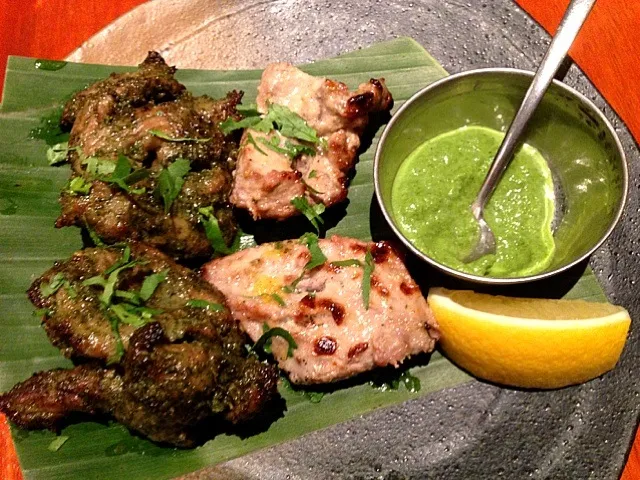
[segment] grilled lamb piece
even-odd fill
[[[292,160],[286,155],[271,150],[261,142],[279,135],[276,131],[266,134],[250,129],[245,130],[238,156],[231,201],[234,205],[248,210],[254,219],[267,218],[282,220],[300,213],[291,203],[293,197],[305,197],[310,204],[321,203],[328,207],[347,199],[347,176],[355,161],[356,154],[360,145],[360,136],[368,123],[370,114],[390,110],[393,101],[383,79],[373,79],[359,86],[355,92],[350,92],[345,84],[329,79],[314,77],[286,63],[274,63],[265,68],[258,90],[257,105],[259,113],[267,113],[270,104],[283,105],[301,117],[315,130],[322,141],[313,146],[315,155],[303,154]]]
[[[305,384],[327,382],[343,379],[378,366],[392,365],[397,366],[407,357],[422,352],[431,352],[438,337],[438,326],[419,288],[411,278],[397,253],[388,242],[371,243],[344,237],[335,236],[317,242],[327,261],[311,270],[305,268],[312,257],[308,245],[299,240],[269,243],[214,260],[203,267],[203,277],[223,292],[234,317],[255,342],[263,333],[263,325],[284,328],[292,335],[298,346],[291,357],[287,359],[287,342],[278,336],[272,339],[272,351],[282,369],[287,371],[292,382]],[[369,265],[373,267],[369,283],[370,292],[368,308],[365,303],[363,288],[367,251],[371,254]]]
[[[0,397],[0,410],[18,425],[27,428],[55,428],[73,413],[113,415],[120,422],[156,441],[185,447],[194,445],[200,438],[199,425],[212,416],[236,423],[250,419],[277,395],[277,375],[273,367],[260,363],[257,358],[248,354],[245,347],[247,339],[226,308],[223,296],[193,272],[176,264],[165,255],[143,244],[131,244],[129,258],[123,250],[115,248],[86,249],[75,253],[70,260],[59,263],[32,284],[28,294],[35,305],[45,310],[43,322],[48,335],[67,357],[85,362],[74,369],[39,372]],[[145,301],[145,282],[153,275],[164,277]],[[104,296],[109,280],[119,266],[111,299],[105,304]],[[114,328],[118,330],[124,352],[118,356],[118,343]],[[126,306],[129,317],[113,305]]]
[[[215,100],[206,96],[194,97],[174,78],[175,68],[167,66],[159,54],[151,52],[136,72],[115,74],[80,91],[65,105],[60,126],[70,132],[68,159],[72,166],[72,180],[86,182],[89,192],[64,190],[60,200],[62,211],[56,223],[57,228],[72,225],[89,226],[107,243],[132,240],[143,240],[176,257],[190,258],[208,256],[213,251],[199,222],[199,207],[212,207],[227,243],[233,239],[236,227],[228,199],[238,145],[237,135],[223,135],[218,124],[228,118],[240,118],[235,106],[241,101],[242,92],[232,91],[223,99]],[[184,184],[168,212],[159,193],[154,194],[161,172],[178,159],[190,161],[190,171],[184,177]],[[132,183],[129,191],[104,179],[122,156],[126,157],[133,171],[148,169],[149,176]],[[91,163],[99,162],[98,172],[90,171]]]

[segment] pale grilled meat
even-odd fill
[[[56,370],[38,373],[0,397],[0,410],[18,425],[27,428],[55,428],[75,413],[112,415],[120,422],[158,442],[164,442],[179,446],[193,446],[201,436],[199,428],[202,422],[214,416],[235,423],[248,420],[258,413],[276,396],[277,375],[273,367],[260,363],[256,357],[248,354],[245,345],[248,340],[226,308],[206,308],[186,305],[191,299],[224,306],[224,297],[192,271],[178,265],[165,255],[143,244],[132,244],[130,261],[141,262],[119,272],[113,292],[139,292],[145,279],[151,274],[166,272],[166,279],[159,284],[144,306],[154,311],[143,326],[120,323],[118,327],[125,353],[119,359],[112,324],[113,314],[99,300],[103,286],[82,284],[88,279],[100,274],[123,257],[123,249],[97,248],[76,252],[70,260],[59,263],[35,282],[28,293],[35,305],[46,310],[43,321],[47,334],[66,356],[87,363],[70,370]],[[54,293],[45,291],[57,273],[63,281]]]
[[[351,92],[344,83],[308,75],[290,64],[276,63],[265,68],[258,90],[257,106],[260,113],[267,113],[270,104],[284,105],[303,118],[310,127],[314,128],[323,141],[314,147],[316,151],[315,155],[304,154],[293,160],[281,153],[274,152],[262,144],[249,141],[249,133],[256,140],[266,135],[249,128],[244,134],[239,153],[231,200],[234,205],[248,210],[254,219],[266,218],[283,219],[299,214],[298,210],[290,203],[293,197],[305,197],[310,204],[321,203],[328,207],[347,199],[348,173],[353,166],[360,143],[360,138],[369,120],[370,114],[390,110],[393,101],[383,79],[373,79],[359,86],[355,92]],[[266,136],[274,136],[274,131]]]
[[[263,324],[283,328],[291,334],[298,345],[291,358],[287,358],[287,341],[274,337],[272,350],[280,366],[294,383],[320,383],[343,379],[378,366],[392,365],[397,366],[406,358],[415,354],[432,351],[439,335],[437,324],[419,288],[409,275],[401,259],[388,242],[371,243],[344,237],[334,236],[320,241],[318,246],[327,258],[325,263],[309,271],[304,270],[311,257],[308,246],[298,240],[269,243],[214,260],[203,267],[203,277],[222,291],[234,316],[255,342],[263,333]],[[370,279],[370,295],[368,309],[363,298],[363,280],[366,251],[371,253],[373,269]],[[357,260],[359,264],[338,266],[331,262]]]
[[[61,198],[62,212],[55,225],[59,227],[73,225],[90,227],[107,243],[129,240],[143,240],[176,257],[202,257],[213,253],[203,228],[199,223],[199,208],[212,206],[226,241],[230,242],[235,234],[236,226],[228,199],[230,191],[238,144],[237,135],[223,135],[218,124],[229,117],[240,118],[235,106],[241,101],[242,92],[232,91],[223,99],[215,100],[206,96],[194,97],[174,78],[175,68],[169,67],[157,53],[152,51],[136,72],[114,74],[76,94],[66,105],[61,118],[61,128],[70,130],[68,158],[72,166],[72,178],[81,177],[92,186],[88,194],[63,192]],[[96,174],[88,171],[87,158],[96,157],[103,161],[115,163],[121,155],[127,157],[133,169],[149,169],[150,176],[131,185],[135,189],[145,189],[144,193],[129,193],[118,186],[98,179]],[[166,213],[161,196],[153,194],[161,171],[178,159],[189,159],[191,169],[177,198]],[[158,132],[172,140],[162,138],[152,132]]]

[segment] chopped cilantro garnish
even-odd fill
[[[409,392],[414,393],[418,392],[421,388],[421,384],[419,378],[413,375],[408,371],[403,372],[400,377],[400,381],[405,387]]]
[[[111,174],[105,175],[96,175],[96,178],[104,182],[111,183],[116,185],[128,193],[137,194],[141,194],[145,192],[145,188],[133,189],[130,186],[148,177],[150,172],[146,169],[142,168],[134,170],[133,169],[129,160],[127,157],[121,154],[118,158],[114,169]]]
[[[67,142],[62,142],[49,147],[46,153],[46,155],[49,165],[52,166],[58,165],[67,162],[67,155],[69,151],[78,150],[78,147],[69,147]]]
[[[227,245],[225,241],[217,219],[213,212],[213,207],[207,207],[199,208],[200,220],[204,227],[206,235],[215,252],[226,255],[232,253],[231,249]]]
[[[304,154],[311,155],[315,155],[315,149],[309,146],[292,142],[287,139],[282,146],[280,142],[280,138],[277,134],[268,139],[264,137],[259,137],[258,141],[270,149],[276,152],[287,156],[292,159],[294,159],[300,155]]]
[[[241,120],[237,121],[231,118],[227,119],[219,125],[222,132],[226,134],[238,129],[247,128],[251,128],[260,132],[267,133],[274,129],[277,130],[284,136],[316,144],[320,141],[316,131],[306,123],[302,117],[285,106],[276,104],[270,104],[267,114],[260,118],[258,111],[246,112],[256,116],[248,116]]]
[[[236,106],[236,110],[244,116],[246,117],[259,116],[259,113],[257,109],[257,105],[255,104],[250,104],[244,105],[240,104]]]
[[[365,263],[363,267],[362,291],[363,301],[366,311],[369,307],[371,284],[371,278],[374,268],[374,264],[372,254],[368,248],[365,257]]]
[[[40,308],[42,309],[36,309],[33,313],[34,316],[42,317],[50,315],[53,312],[49,309],[45,308]]]
[[[312,187],[306,182],[303,180],[301,180],[306,189],[307,190],[313,194],[318,195],[320,195],[324,193],[325,192],[321,192]]]
[[[121,336],[119,330],[119,325],[120,321],[118,317],[108,309],[106,309],[105,313],[110,323],[111,328],[116,342],[116,351],[114,355],[107,360],[107,365],[118,363],[124,354],[124,347]]]
[[[172,204],[179,194],[184,183],[184,178],[191,168],[189,160],[181,158],[178,158],[171,164],[160,172],[157,179],[157,184],[154,190],[154,196],[163,200],[165,214],[169,212]]]
[[[389,376],[389,371],[383,374],[379,374],[369,383],[374,387],[382,391],[398,390],[401,384],[404,385],[407,390],[412,393],[418,392],[421,388],[420,379],[412,374],[407,370],[400,373],[394,369]]]
[[[77,297],[77,293],[75,289],[62,273],[58,272],[51,278],[48,284],[42,282],[40,286],[40,293],[42,297],[46,298],[54,294],[63,286],[68,296],[73,299]]]
[[[48,450],[52,452],[57,452],[69,438],[69,436],[59,435],[61,436],[57,436],[53,441],[52,440],[48,447]]]
[[[192,299],[186,302],[186,306],[197,308],[209,309],[216,312],[222,312],[226,310],[226,309],[222,304],[210,302],[205,300],[199,299]]]
[[[300,237],[300,243],[305,244],[311,254],[311,258],[304,267],[302,274],[289,284],[281,288],[286,293],[291,293],[295,292],[298,284],[304,277],[307,271],[309,271],[325,263],[327,258],[319,247],[318,239],[317,235],[309,232]]]
[[[300,242],[306,245],[311,255],[311,259],[307,263],[304,268],[305,270],[309,271],[325,263],[327,258],[322,251],[319,246],[319,241],[318,236],[312,233],[306,233],[300,237]]]
[[[124,270],[132,268],[140,263],[135,260],[127,263],[117,268],[110,273],[109,274],[104,285],[104,290],[99,298],[102,303],[107,306],[111,304],[111,301],[120,272]]]
[[[86,165],[86,172],[94,176],[101,175],[112,175],[116,168],[116,163],[110,159],[92,156],[93,157],[88,157],[83,160],[82,164]]]
[[[91,189],[91,183],[86,182],[84,178],[79,176],[71,179],[68,184],[66,190],[68,193],[85,195],[89,193]]]
[[[247,143],[253,145],[258,152],[264,155],[266,155],[266,152],[261,149],[256,142],[254,138],[251,134],[252,133],[247,133]]]
[[[235,120],[230,117],[225,120],[218,125],[223,134],[227,135],[233,131],[240,129],[249,128],[254,126],[262,121],[257,111],[255,116],[248,116],[240,120]]]
[[[149,300],[159,285],[161,283],[166,280],[169,270],[170,269],[166,269],[158,273],[151,274],[145,278],[139,292],[139,295],[142,300],[145,301]]]
[[[95,231],[85,222],[85,228],[91,240],[96,247],[101,247],[106,245],[105,243]]]
[[[131,255],[130,247],[127,244],[123,250],[122,255],[118,261],[112,265],[106,270],[105,269],[104,275],[107,275],[123,265],[129,263]]]
[[[272,337],[279,336],[288,342],[287,358],[293,357],[293,351],[297,348],[297,344],[289,332],[280,327],[269,328],[268,324],[264,323],[263,327],[264,333],[253,346],[252,350],[257,351],[262,350],[270,354],[270,348]]]
[[[119,331],[119,323],[125,323],[136,328],[143,326],[151,320],[153,316],[164,312],[159,309],[148,308],[143,304],[152,297],[159,284],[166,280],[169,269],[147,275],[141,286],[140,291],[125,290],[115,289],[119,275],[123,271],[145,263],[138,260],[131,260],[131,248],[127,245],[124,249],[121,257],[102,274],[83,280],[83,286],[100,286],[103,290],[99,297],[103,312],[109,321],[116,341],[116,353],[114,357],[109,359],[109,363],[118,362],[124,353],[124,349]]]
[[[211,138],[203,138],[181,137],[173,137],[167,133],[160,130],[155,129],[151,129],[147,131],[157,137],[168,141],[175,142],[193,142],[202,143],[207,142],[211,140]]]
[[[308,200],[304,197],[294,197],[291,201],[295,208],[299,211],[309,220],[316,230],[318,232],[320,232],[320,227],[319,225],[324,223],[324,220],[320,216],[325,210],[324,204],[320,203],[313,205],[310,204]]]
[[[276,126],[276,128],[285,136],[313,143],[317,143],[319,139],[315,130],[307,124],[303,118],[285,106],[276,104],[270,104],[267,116]]]
[[[275,293],[271,293],[270,296],[273,300],[281,306],[286,306],[286,304],[282,297],[279,295]]]
[[[43,281],[40,286],[40,293],[42,297],[46,298],[56,293],[58,289],[62,287],[65,282],[67,281],[62,273],[58,272],[50,279],[49,283],[45,284]]]
[[[316,178],[317,176],[317,171],[315,170],[311,170],[309,173],[308,177],[309,179]]]
[[[243,231],[239,229],[237,232],[231,247],[230,248],[231,252],[234,253],[245,249],[250,248],[257,246],[254,236]]]
[[[363,263],[360,261],[356,259],[348,259],[346,260],[334,261],[329,264],[336,267],[344,267],[355,266],[362,267]]]

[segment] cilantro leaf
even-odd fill
[[[368,310],[370,301],[371,279],[372,274],[374,270],[374,264],[372,254],[368,248],[365,257],[365,263],[363,267],[362,292],[363,302],[366,310]]]
[[[51,146],[48,148],[46,153],[46,157],[50,166],[58,165],[66,162],[68,152],[78,150],[78,147],[69,147],[67,142],[62,142]]]
[[[315,130],[307,124],[303,118],[285,106],[277,104],[270,104],[268,113],[266,117],[275,124],[277,129],[285,136],[313,143],[318,143],[319,139]]]
[[[246,233],[239,229],[230,248],[231,252],[234,253],[248,248],[252,248],[258,245],[257,244],[253,235]]]
[[[334,261],[329,264],[336,267],[345,267],[354,266],[363,267],[363,263],[360,261],[356,259],[345,259],[347,260]]]
[[[311,192],[312,194],[319,195],[323,194],[325,192],[321,192],[315,189],[308,184],[308,183],[301,179],[301,180],[307,191]]]
[[[209,309],[216,312],[222,312],[226,310],[226,309],[222,304],[210,302],[205,300],[199,299],[192,299],[186,302],[186,306],[197,308]]]
[[[286,304],[282,297],[279,295],[275,293],[271,293],[270,296],[273,300],[281,306],[286,306]]]
[[[263,327],[264,331],[263,335],[257,340],[252,349],[254,351],[262,350],[270,354],[270,346],[272,337],[278,336],[287,341],[288,345],[287,354],[287,358],[293,357],[293,352],[298,346],[297,344],[289,332],[280,327],[269,328],[269,326],[265,323]]]
[[[399,379],[401,383],[402,383],[409,392],[414,393],[418,392],[421,388],[421,384],[419,378],[413,375],[408,371],[403,372]]]
[[[309,173],[308,177],[309,179],[316,178],[317,176],[317,171],[315,170],[311,170]]]
[[[240,120],[235,120],[230,117],[225,120],[218,125],[223,134],[227,135],[233,131],[240,129],[249,128],[254,126],[263,120],[261,117],[256,115],[257,116],[248,116]]]
[[[87,165],[86,170],[89,174],[94,175],[111,175],[116,168],[116,163],[109,159],[92,156],[93,157],[88,157],[83,160],[81,164]]]
[[[309,146],[292,142],[287,140],[282,146],[280,143],[280,139],[276,134],[268,140],[263,137],[259,137],[258,141],[270,149],[279,153],[287,156],[292,160],[303,154],[311,155],[315,155],[315,149]]]
[[[300,211],[311,223],[319,234],[320,230],[319,224],[324,224],[324,220],[319,216],[325,211],[325,207],[322,203],[311,205],[305,197],[294,197],[290,201],[298,211]]]
[[[111,183],[116,185],[128,193],[137,194],[145,193],[145,188],[135,189],[130,188],[130,186],[148,177],[150,173],[148,169],[143,168],[134,170],[133,169],[129,160],[127,157],[121,154],[118,158],[114,169],[110,175],[96,175],[97,179],[107,183]]]
[[[114,293],[115,286],[119,275],[121,271],[132,268],[140,263],[134,260],[119,267],[112,271],[109,275],[104,286],[104,290],[99,298],[101,302],[105,305],[109,305],[111,303],[111,299]]]
[[[311,258],[304,267],[304,270],[309,271],[319,266],[324,264],[327,260],[327,258],[322,251],[319,246],[319,241],[318,236],[312,233],[306,233],[300,237],[300,242],[306,245],[311,255]]]
[[[125,323],[134,327],[138,328],[145,325],[148,322],[142,316],[136,313],[129,307],[129,309],[126,303],[120,304],[114,304],[109,307],[109,310],[114,313],[120,322]]]
[[[67,192],[75,195],[78,194],[85,195],[89,193],[92,187],[91,183],[86,182],[83,177],[78,176],[71,179],[68,184],[66,190]]]
[[[56,293],[58,289],[62,287],[67,280],[62,273],[58,272],[51,278],[48,284],[42,282],[40,286],[40,293],[42,297],[46,298]]]
[[[106,245],[106,244],[94,230],[85,222],[84,226],[91,240],[96,247],[102,247]]]
[[[172,203],[178,196],[184,183],[184,178],[191,168],[189,160],[181,158],[178,158],[166,168],[162,170],[157,179],[157,184],[153,193],[156,198],[162,198],[164,205],[164,209],[165,213],[169,213]]]
[[[122,255],[118,261],[105,270],[104,275],[108,275],[109,274],[121,266],[129,263],[131,256],[131,251],[129,245],[126,245],[123,251]]]
[[[217,219],[213,212],[213,207],[205,207],[199,209],[200,216],[200,220],[204,227],[206,235],[215,252],[221,253],[226,255],[232,253],[231,249],[227,246],[225,241]]]
[[[169,270],[170,269],[166,269],[158,273],[154,273],[150,275],[145,278],[139,292],[139,295],[142,300],[145,301],[149,300],[159,285],[161,283],[166,280]]]
[[[244,116],[247,117],[259,116],[260,114],[257,109],[257,105],[255,103],[251,104],[247,104],[247,105],[240,104],[236,106],[236,110]]]
[[[121,336],[119,330],[119,324],[120,322],[117,316],[114,315],[109,309],[105,309],[105,314],[109,321],[116,343],[116,351],[114,355],[107,360],[107,365],[111,365],[115,363],[118,363],[124,354],[124,347]]]
[[[168,141],[175,142],[192,142],[203,143],[207,142],[211,140],[211,138],[202,138],[180,137],[173,137],[167,133],[160,130],[155,129],[151,129],[147,131],[153,135],[157,137]]]
[[[257,144],[254,138],[251,134],[252,133],[247,133],[247,143],[253,145],[257,151],[263,155],[266,155],[266,151],[265,153]]]

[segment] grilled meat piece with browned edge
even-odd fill
[[[360,141],[372,113],[389,111],[393,103],[392,97],[383,79],[373,79],[359,86],[355,92],[351,92],[344,83],[329,79],[309,75],[288,63],[277,63],[266,66],[258,87],[257,106],[260,113],[267,113],[270,104],[283,105],[304,119],[316,132],[322,141],[316,146],[314,155],[304,154],[292,160],[284,154],[274,151],[260,142],[268,141],[279,133],[273,131],[267,134],[250,129],[246,130],[241,143],[234,179],[234,184],[230,199],[235,206],[248,210],[254,219],[268,218],[282,220],[300,213],[290,201],[295,197],[304,197],[311,204],[323,204],[328,207],[346,199],[348,174],[354,164]]]
[[[305,267],[312,258],[309,247],[299,240],[292,240],[265,244],[214,260],[203,267],[203,277],[223,292],[234,316],[255,342],[263,334],[263,324],[286,329],[298,345],[291,358],[287,358],[288,343],[278,336],[272,339],[272,352],[293,383],[322,383],[343,379],[379,366],[398,365],[411,355],[432,351],[439,336],[438,325],[418,286],[411,278],[399,255],[388,242],[372,243],[345,237],[333,236],[318,241],[318,246],[327,259],[323,264],[309,270]],[[368,305],[365,299],[364,283],[365,267],[370,271]],[[367,250],[371,255],[367,268]]]
[[[212,250],[199,219],[199,208],[212,206],[225,240],[230,243],[237,229],[228,199],[238,146],[237,135],[223,135],[218,124],[228,118],[241,119],[235,108],[242,98],[242,92],[231,91],[224,99],[215,100],[206,96],[194,97],[174,78],[175,68],[169,67],[158,53],[151,52],[136,72],[115,74],[90,86],[74,95],[65,106],[60,123],[63,130],[70,130],[68,159],[72,166],[72,178],[80,177],[92,187],[86,194],[64,190],[60,200],[62,211],[56,223],[57,227],[74,225],[91,227],[106,243],[134,240],[144,241],[175,257],[192,258],[210,255]],[[178,159],[190,160],[190,172],[186,174],[180,193],[167,213],[160,195],[154,194],[160,172]],[[133,170],[149,169],[150,175],[130,185],[137,193],[128,192],[117,185],[101,180],[104,176],[105,162],[115,165],[122,154],[127,158]],[[102,172],[95,173],[88,169],[88,159],[103,161]]]
[[[43,322],[48,335],[67,357],[83,360],[83,364],[73,369],[39,372],[0,397],[0,410],[18,425],[27,428],[54,428],[74,413],[112,415],[120,422],[156,441],[184,447],[192,446],[200,440],[199,424],[214,415],[236,424],[250,419],[277,395],[277,373],[273,367],[262,363],[245,349],[247,338],[225,308],[222,294],[203,280],[194,272],[178,265],[165,255],[149,246],[134,243],[130,245],[130,255],[127,260],[123,249],[113,248],[88,249],[77,252],[68,261],[60,262],[33,283],[28,293],[34,305],[46,309]],[[152,315],[133,325],[118,321],[118,329],[125,352],[119,359],[113,323],[116,310],[100,300],[107,287],[97,281],[86,281],[116,266],[126,265],[125,260],[131,265],[117,272],[113,289],[112,306],[142,293],[144,281],[154,274],[166,275],[142,306]],[[112,272],[102,276],[107,282]]]

